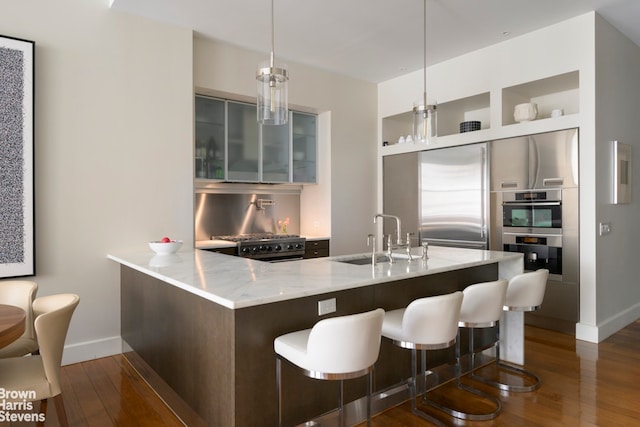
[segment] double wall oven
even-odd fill
[[[554,190],[534,190],[503,193],[502,208],[502,242],[504,251],[513,252],[519,252],[524,254],[525,270],[533,271],[544,268],[548,269],[552,279],[562,280],[563,243],[562,228],[562,190],[556,189]]]

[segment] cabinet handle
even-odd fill
[[[543,179],[543,186],[559,186],[563,185],[563,178],[561,177],[557,177],[559,178],[547,178]]]
[[[517,182],[513,181],[508,181],[506,182],[501,182],[501,188],[514,188],[518,186]]]

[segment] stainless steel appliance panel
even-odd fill
[[[578,169],[578,129],[569,129],[514,138],[492,141],[490,146],[491,154],[491,190],[495,191],[552,188],[570,188],[579,186]]]
[[[438,245],[462,247],[487,248],[488,242],[488,190],[487,144],[483,143],[425,151],[420,154],[420,239]]]
[[[400,217],[403,233],[413,233],[417,239],[419,220],[419,204],[418,200],[419,188],[419,153],[415,152],[388,156],[383,157],[383,213]],[[395,226],[392,221],[383,221],[383,234],[395,236]],[[417,242],[412,242],[413,246],[417,246]]]
[[[529,136],[530,189],[557,187],[576,187],[578,183],[578,129],[552,132]]]
[[[490,167],[491,191],[527,189],[529,184],[529,137],[519,137],[493,141],[490,144]]]

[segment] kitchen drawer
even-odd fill
[[[325,257],[329,257],[329,240],[313,240],[311,241],[307,240],[305,244],[305,253],[304,258],[306,259],[310,258]]]

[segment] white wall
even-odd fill
[[[320,138],[319,145],[320,155],[319,186],[305,186],[301,196],[302,232],[311,235],[331,235],[331,255],[366,251],[366,237],[373,229],[373,216],[375,212],[376,178],[376,124],[377,90],[374,84],[313,69],[297,64],[288,62],[290,78],[289,89],[290,108],[296,106],[311,109],[320,114]],[[194,42],[194,85],[200,90],[204,89],[228,93],[238,98],[256,98],[255,71],[259,62],[268,59],[268,55],[244,50],[222,43],[196,38]]]
[[[640,229],[636,226],[640,213],[640,177],[637,166],[640,139],[638,135],[638,101],[640,97],[640,49],[605,20],[598,16],[595,22],[596,34],[596,155],[598,165],[596,175],[596,222],[611,222],[612,234],[597,238],[596,279],[597,283],[595,323],[599,341],[640,316],[640,284],[637,278],[637,242],[640,238]],[[613,155],[612,144],[614,139],[632,146],[636,170],[633,175],[633,185],[632,204],[612,205],[612,193]]]
[[[109,10],[107,0],[4,0],[0,17],[1,34],[36,41],[35,163],[36,183],[36,248],[38,296],[72,291],[82,298],[70,325],[64,361],[68,363],[120,352],[120,311],[119,266],[105,258],[110,251],[130,247],[144,248],[148,241],[167,235],[185,240],[185,245],[193,245],[192,148],[193,144],[192,53],[192,31],[170,27]]]

